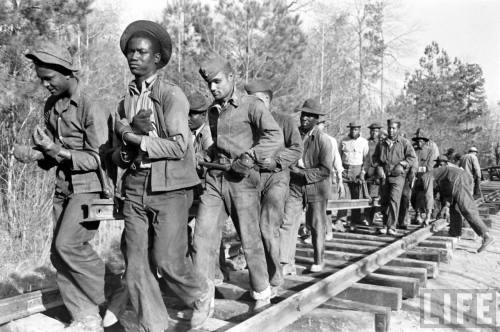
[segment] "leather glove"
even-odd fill
[[[40,160],[42,160],[44,157],[42,152],[34,149],[31,147],[23,145],[15,144],[13,150],[13,154],[16,159],[17,160],[24,163],[28,163]]]
[[[407,161],[403,160],[404,161],[400,161],[399,163],[402,167],[403,165],[403,167],[405,170],[408,166],[409,165]]]
[[[276,160],[275,162],[274,158],[266,158],[257,162],[257,164],[261,169],[266,170],[273,171],[276,169],[277,165]]]
[[[61,149],[60,145],[56,144],[47,134],[40,126],[36,126],[35,130],[33,134],[33,142],[44,152],[48,155],[56,159]]]
[[[154,127],[151,121],[151,118],[152,112],[150,109],[146,110],[147,109],[141,109],[132,119],[131,126],[134,132],[135,133],[141,135],[147,135],[150,131],[154,130]]]
[[[245,176],[245,177],[249,175],[251,170],[254,166],[254,162],[252,158],[247,154],[243,154],[231,163],[231,170],[236,173]]]
[[[125,134],[129,133],[133,133],[133,131],[127,119],[125,118],[114,121],[116,122],[115,123],[115,132],[118,137],[123,141]]]
[[[300,168],[296,166],[292,166],[290,169],[290,173],[291,179],[294,183],[301,185],[305,185],[307,182],[305,176],[305,174],[304,169]]]

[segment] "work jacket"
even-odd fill
[[[406,174],[414,168],[417,162],[415,152],[410,142],[405,138],[399,135],[398,135],[393,142],[391,147],[386,139],[380,142],[376,147],[373,157],[373,162],[375,165],[382,166],[387,177],[388,176],[393,176],[392,172],[395,166],[402,161],[406,161],[408,165],[405,170],[404,174],[400,174],[396,176],[406,176]]]

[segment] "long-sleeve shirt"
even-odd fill
[[[275,112],[271,112],[273,117],[281,129],[282,129],[284,142],[284,148],[279,151],[275,157],[277,164],[282,171],[287,168],[296,162],[302,157],[303,149],[303,143],[298,128],[295,123],[294,119],[290,116],[282,113]]]
[[[477,156],[471,153],[468,153],[461,157],[459,164],[459,167],[463,168],[465,171],[475,179],[480,179],[481,177],[481,171],[479,163]]]
[[[386,174],[390,173],[394,168],[398,164],[402,161],[406,161],[408,164],[408,171],[416,162],[416,157],[415,152],[411,144],[408,140],[401,136],[397,136],[391,143],[387,139],[380,142],[377,146],[374,153],[373,158],[373,163],[383,167]]]
[[[210,127],[205,123],[203,123],[200,127],[193,131],[193,135],[192,138],[193,142],[194,150],[195,153],[199,153],[203,151],[207,151],[212,145],[213,143],[213,139],[210,131]]]
[[[254,96],[245,96],[239,97],[237,93],[233,93],[232,97],[222,105],[215,103],[208,109],[208,120],[213,139],[215,143],[215,158],[222,158],[235,159],[244,153],[248,152],[258,160],[269,158],[273,158],[276,154],[283,146],[283,133],[271,114],[261,100]]]
[[[329,139],[331,143],[332,147],[332,155],[333,159],[332,170],[332,183],[337,183],[342,177],[342,173],[344,169],[343,165],[342,164],[342,160],[338,149],[338,145],[337,140],[333,137],[326,133],[324,133]]]
[[[434,141],[430,140],[424,145],[427,146],[431,149],[432,153],[432,160],[434,160],[438,158],[440,154],[439,151],[439,149],[437,145]]]
[[[471,181],[470,178],[466,179],[467,176],[464,170],[456,167],[442,166],[443,167],[434,168],[429,172],[425,173],[422,177],[423,185],[425,196],[425,204],[427,211],[433,210],[434,202],[434,191],[438,192],[442,202],[452,202],[457,190],[470,190],[468,186],[461,185],[460,181]]]
[[[435,164],[435,159],[438,158],[434,156],[434,151],[427,145],[425,145],[421,148],[416,148],[415,151],[417,158],[418,163],[418,167],[417,171],[418,173],[422,173],[430,171],[434,166]]]
[[[369,146],[367,140],[361,136],[355,139],[348,136],[341,140],[340,147],[340,151],[342,159],[342,164],[349,166],[362,166],[366,169],[368,162],[367,158],[369,151]]]

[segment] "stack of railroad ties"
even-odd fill
[[[453,249],[457,246],[457,238],[447,236],[446,224],[445,220],[437,220],[435,229],[442,229],[435,233],[431,232],[430,227],[422,228],[411,228],[400,237],[374,235],[374,228],[358,226],[355,233],[333,233],[333,241],[327,241],[325,254],[327,267],[322,273],[300,274],[311,263],[312,247],[301,242],[296,249],[296,261],[299,274],[286,276],[283,288],[274,301],[275,305],[253,316],[249,313],[251,304],[247,288],[248,276],[245,270],[231,272],[228,281],[216,287],[217,293],[215,318],[209,319],[200,330],[209,331],[276,331],[291,324],[305,314],[317,307],[327,309],[354,310],[373,314],[375,331],[388,331],[391,311],[401,309],[403,299],[412,298],[418,296],[420,288],[425,287],[427,280],[437,277],[440,264],[451,261]],[[50,289],[42,291],[36,291],[0,301],[0,331],[46,331],[49,327],[55,331],[65,325],[48,316],[40,313],[50,309],[61,307],[63,302],[57,289]],[[480,206],[480,213],[484,216],[497,213],[500,206],[500,186],[476,201]],[[166,302],[174,312],[182,306],[171,294],[166,294]],[[357,205],[354,201],[343,208],[362,207],[369,205],[366,200],[360,199]],[[463,238],[474,237],[474,233],[465,228]],[[491,228],[491,221],[486,217],[485,223]],[[182,331],[182,322],[176,328]],[[330,201],[330,206],[334,205],[335,201]]]

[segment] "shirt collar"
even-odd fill
[[[194,130],[194,135],[195,137],[202,136],[202,131],[204,127],[207,124],[203,123],[201,126]]]
[[[54,105],[54,108],[56,112],[60,114],[69,108],[69,105],[72,104],[77,107],[80,104],[81,100],[81,92],[79,84],[78,83],[74,92],[69,99],[62,98],[58,99]]]
[[[156,73],[151,76],[142,82],[142,88],[143,89],[139,90],[136,83],[136,80],[132,80],[129,84],[129,93],[132,95],[140,95],[141,91],[150,91],[152,86],[156,80],[158,75]]]

